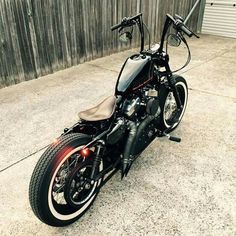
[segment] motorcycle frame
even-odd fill
[[[152,62],[153,60],[153,65],[160,67],[164,67],[166,71],[158,71],[158,75],[161,79],[163,76],[167,78],[167,84],[164,84],[168,90],[173,91],[177,104],[178,109],[182,109],[181,103],[177,88],[175,86],[175,80],[169,65],[169,57],[167,53],[163,50],[165,38],[169,28],[172,23],[172,19],[170,15],[167,15],[162,33],[161,39],[160,46],[158,50],[154,52],[150,50],[144,50],[144,30],[142,16],[142,12],[133,18],[133,20],[138,26],[141,36],[140,55],[145,56],[151,56]],[[113,163],[104,169],[101,173],[97,173],[96,171],[100,162],[99,158],[103,158],[98,153],[95,157],[92,169],[92,173],[90,181],[96,181],[101,178],[103,178],[107,173],[111,172],[106,178],[104,182],[101,187],[117,172],[119,168],[117,168],[119,164],[121,159],[119,158]],[[113,117],[112,122],[106,121],[108,126],[103,131],[98,134],[92,136],[92,141],[87,144],[84,148],[88,148],[93,147],[99,145],[101,149],[105,147],[105,142],[107,134],[112,130],[113,124],[116,117]],[[69,133],[76,133],[81,132],[81,127],[88,126],[90,125],[89,121],[84,123],[80,121],[74,125],[70,128],[64,129],[64,133],[61,135],[65,135]],[[134,161],[139,155],[134,157]]]

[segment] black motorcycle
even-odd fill
[[[100,189],[116,172],[120,170],[122,178],[127,175],[133,162],[156,137],[166,137],[173,141],[180,142],[180,138],[174,137],[168,134],[179,125],[187,105],[188,93],[187,83],[183,77],[174,74],[169,65],[169,57],[167,51],[167,44],[178,46],[182,41],[188,49],[188,59],[186,63],[181,69],[189,63],[191,57],[188,45],[185,39],[184,34],[190,37],[195,34],[186,27],[181,17],[177,15],[173,17],[168,14],[165,22],[160,44],[144,49],[144,28],[148,30],[142,19],[142,13],[135,16],[123,18],[120,24],[113,26],[110,30],[119,30],[121,41],[132,40],[133,26],[137,25],[140,33],[141,43],[140,53],[132,55],[125,61],[118,78],[115,91],[115,95],[107,97],[104,101],[92,108],[79,113],[80,121],[70,128],[65,128],[63,134],[50,145],[39,160],[32,175],[29,188],[29,198],[31,206],[36,216],[46,224],[54,226],[62,226],[70,224],[82,216],[89,208],[95,199]],[[166,39],[166,52],[162,49]]]

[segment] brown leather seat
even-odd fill
[[[87,110],[79,112],[78,114],[80,119],[88,121],[95,121],[104,120],[110,118],[113,114],[115,110],[116,102],[116,97],[114,96],[109,96],[99,104],[96,106]]]

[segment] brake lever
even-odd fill
[[[118,31],[120,33],[124,28],[133,26],[135,23],[135,22],[133,19],[132,21],[130,17],[124,17],[121,22],[122,25]]]
[[[192,32],[195,37],[199,39],[201,37],[199,36],[193,32]]]
[[[179,21],[184,22],[184,19],[180,16],[177,14],[175,14],[174,18],[177,20],[181,20]]]
[[[121,26],[118,31],[120,33],[124,28],[125,27]]]
[[[129,17],[124,17],[121,22],[122,23],[124,24],[128,22],[129,21]]]

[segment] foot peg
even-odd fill
[[[179,142],[181,142],[181,138],[175,137],[168,134],[164,132],[163,131],[163,135],[167,137],[170,141]]]

